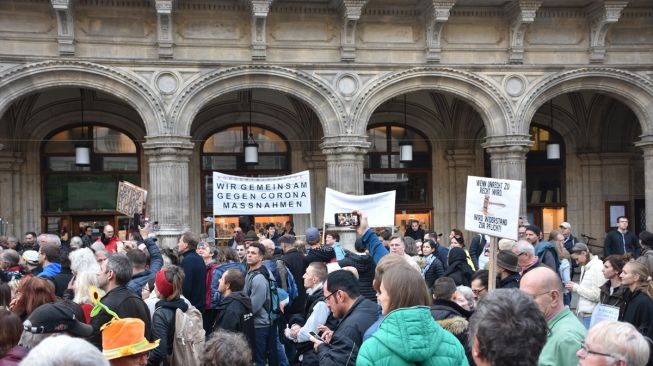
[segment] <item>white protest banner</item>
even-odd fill
[[[466,199],[465,222],[465,229],[474,232],[486,234],[502,238],[518,240],[518,223],[522,182],[520,181],[468,176]]]
[[[146,200],[147,194],[146,190],[131,183],[124,181],[120,181],[118,186],[117,195],[116,211],[126,215],[131,216],[137,213],[141,214]]]
[[[213,171],[213,216],[226,215],[249,215],[272,214],[311,214],[310,179],[309,170],[286,176],[257,178],[228,175]]]
[[[326,188],[325,197],[324,221],[328,224],[335,224],[335,214],[339,213],[350,212],[354,210],[359,210],[365,213],[368,217],[368,226],[375,227],[394,226],[395,203],[396,191],[391,191],[369,195],[350,195]]]

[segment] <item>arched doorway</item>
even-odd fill
[[[115,128],[96,123],[81,125],[56,131],[44,140],[41,147],[41,163],[42,217],[45,231],[59,234],[65,240],[74,235],[81,235],[85,226],[92,226],[95,235],[99,235],[103,226],[109,224],[121,230],[127,230],[130,218],[116,211],[117,188],[120,181],[126,181],[140,186],[140,173],[139,148],[133,137]],[[81,142],[86,142],[90,148],[90,164],[86,166],[76,166],[75,148]]]

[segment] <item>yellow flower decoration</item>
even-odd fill
[[[93,286],[89,288],[90,296],[91,300],[93,304],[94,305],[98,305],[96,304],[100,301],[101,295],[97,287]]]
[[[110,315],[114,318],[119,319],[118,315],[106,306],[100,302],[101,295],[97,288],[93,285],[89,290],[91,296],[91,300],[94,306],[90,313],[91,317],[95,317],[102,310],[104,310]]]

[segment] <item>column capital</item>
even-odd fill
[[[9,171],[18,172],[25,160],[20,153],[8,151],[0,152],[0,171]]]
[[[148,156],[150,161],[161,161],[176,157],[180,160],[188,161],[193,152],[194,145],[191,141],[190,136],[146,136],[146,142],[142,144],[146,156]]]
[[[324,137],[322,144],[319,145],[325,155],[342,154],[342,153],[351,154],[358,154],[362,155],[367,154],[370,144],[366,136],[339,135],[337,136],[332,136]]]
[[[488,136],[485,143],[482,144],[482,147],[487,150],[491,157],[491,159],[499,155],[508,155],[519,156],[525,158],[526,153],[528,152],[532,143],[529,135],[508,135],[504,136]]]
[[[644,155],[644,157],[653,157],[653,135],[647,135],[643,136],[640,136],[640,140],[636,142],[635,141],[635,146],[639,148],[643,151]]]
[[[452,149],[446,150],[445,159],[447,160],[450,167],[469,167],[473,166],[476,156],[472,149]]]

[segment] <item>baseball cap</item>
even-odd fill
[[[567,229],[571,228],[571,227],[570,223],[566,222],[562,222],[559,226],[559,227]]]
[[[24,260],[28,262],[30,264],[38,264],[38,258],[39,254],[37,251],[33,250],[28,250],[24,252],[22,256]]]
[[[309,227],[305,232],[306,241],[309,243],[314,243],[319,241],[320,237],[319,231],[317,228],[313,227]]]
[[[29,317],[23,324],[23,329],[31,333],[42,334],[67,332],[75,336],[84,338],[88,337],[92,334],[93,330],[91,326],[77,320],[75,314],[71,308],[60,302],[44,304],[35,309]]]

